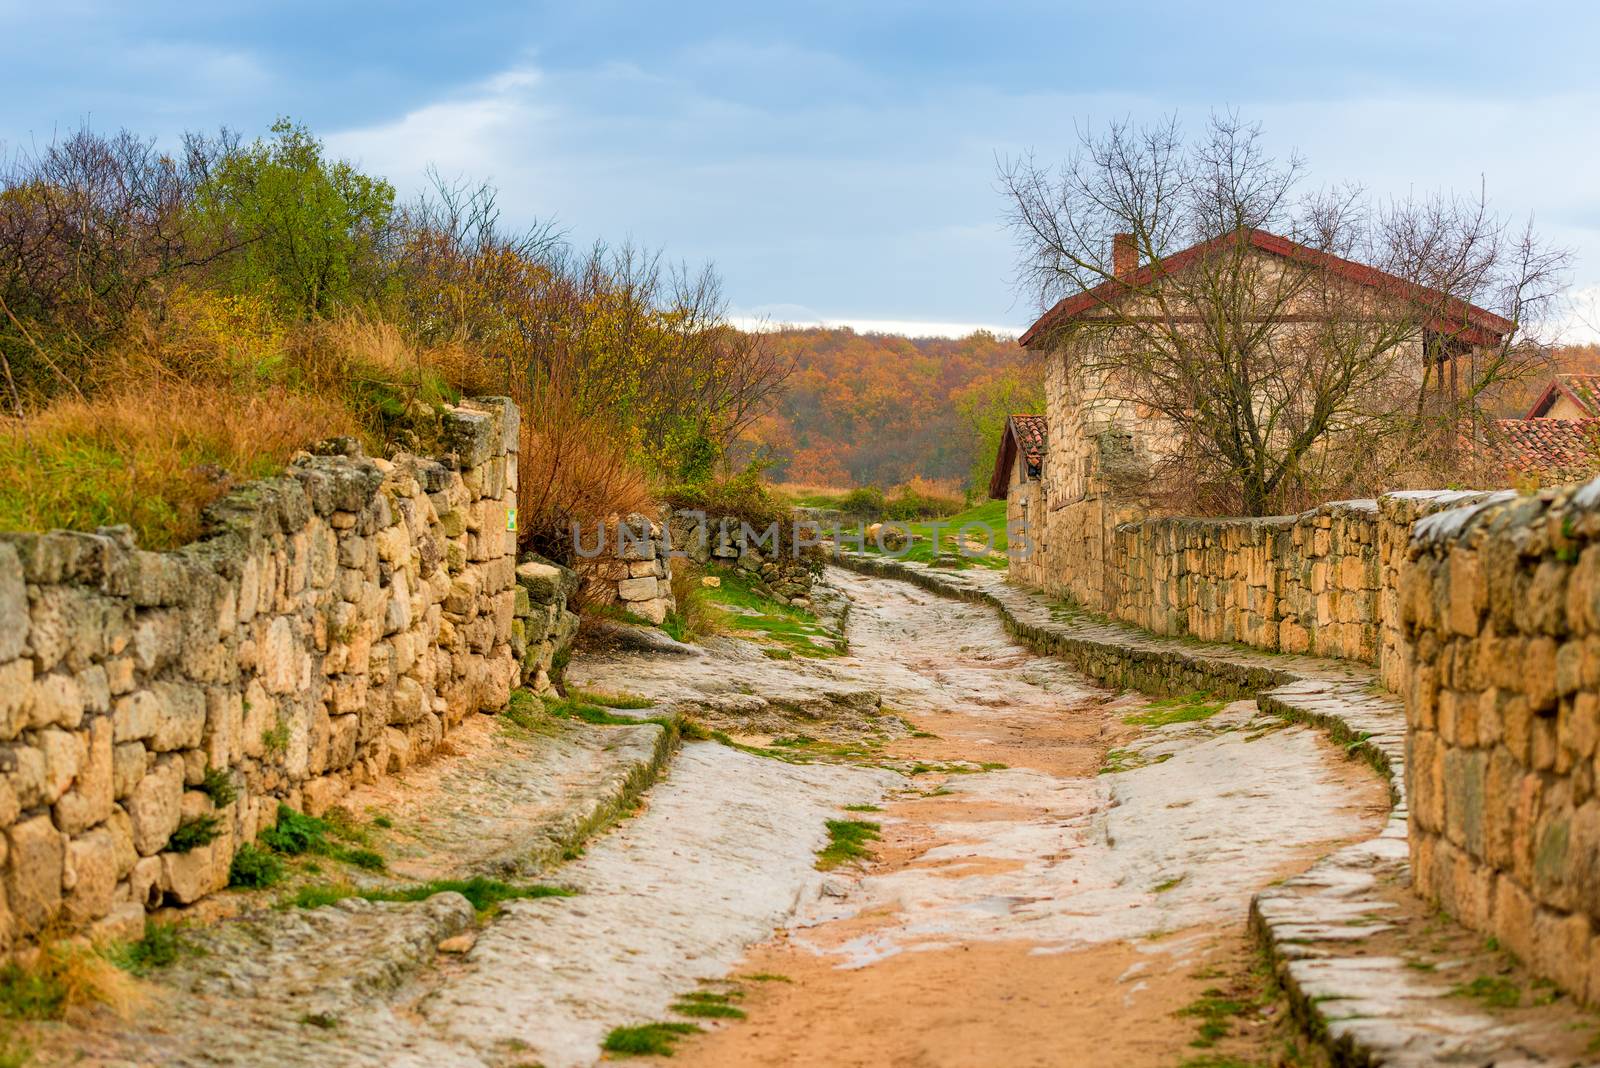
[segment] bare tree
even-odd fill
[[[1187,139],[1175,117],[1142,129],[1121,121],[1100,134],[1082,133],[1072,158],[1055,170],[1027,158],[1001,163],[1000,177],[1018,250],[1019,283],[1045,307],[1065,299],[1041,320],[1041,344],[1061,351],[1103,393],[1161,417],[1173,430],[1157,471],[1212,490],[1208,504],[1258,514],[1329,492],[1360,490],[1393,475],[1425,452],[1447,451],[1486,389],[1528,370],[1529,330],[1556,295],[1568,257],[1540,243],[1530,227],[1514,231],[1478,198],[1439,197],[1375,204],[1356,186],[1305,189],[1305,164],[1297,155],[1278,160],[1266,151],[1260,128],[1229,114],[1213,115],[1199,138]]]

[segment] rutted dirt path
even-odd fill
[[[666,755],[657,726],[564,724],[527,734],[490,721],[465,730],[458,759],[412,774],[406,794],[365,797],[361,805],[393,814],[373,843],[385,851],[391,879],[490,874],[559,884],[574,894],[510,901],[481,916],[454,891],[412,901],[345,900],[318,908],[271,909],[268,896],[245,915],[192,933],[209,951],[153,975],[136,1018],[79,1020],[40,1036],[41,1063],[509,1068],[591,1065],[612,1028],[661,1022],[705,1027],[679,1044],[676,1063],[711,1065],[1179,1065],[1200,1022],[1178,1011],[1250,971],[1244,917],[1253,891],[1304,866],[1338,842],[1375,833],[1388,805],[1375,776],[1312,731],[1258,713],[1253,703],[1162,702],[1111,693],[1011,640],[991,608],[940,599],[907,584],[830,571],[829,581],[849,602],[849,656],[778,660],[744,639],[715,638],[702,649],[674,648],[654,631],[574,659],[567,681],[588,691],[641,694],[654,703],[637,717],[687,713],[732,736],[685,743],[636,811],[562,863],[595,812],[631,802],[627,785]],[[869,862],[816,871],[827,819],[873,821],[880,835]],[[1227,1036],[1204,1052],[1261,1058],[1270,1020],[1229,1015]],[[683,1015],[698,997],[748,1014],[725,1022]]]
[[[908,585],[833,573],[852,599],[849,658],[827,664],[828,671],[876,689],[919,733],[889,743],[882,753],[939,767],[955,760],[992,767],[980,773],[913,775],[871,819],[882,826],[876,858],[861,869],[835,871],[786,929],[748,954],[739,974],[769,977],[745,985],[740,1003],[749,1019],[720,1026],[679,1046],[678,1061],[695,1065],[1176,1065],[1192,1054],[1198,1019],[1178,1012],[1250,964],[1243,923],[1252,891],[1305,866],[1338,842],[1377,833],[1388,802],[1374,775],[1312,731],[1260,715],[1252,702],[1235,702],[1205,720],[1145,728],[1124,721],[1151,713],[1147,698],[1109,695],[1053,660],[1033,656],[1006,635],[990,609],[943,600]],[[1268,1022],[1254,1016],[1228,1021],[1233,1035],[1207,1051],[1267,1059]],[[1168,702],[1154,716],[1165,719],[1187,707]]]

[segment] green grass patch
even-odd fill
[[[829,843],[820,851],[815,865],[818,870],[830,870],[846,863],[870,858],[872,854],[867,843],[881,839],[881,826],[877,823],[868,821],[829,819],[826,824],[829,835]]]
[[[681,996],[671,1007],[673,1012],[683,1015],[698,1018],[723,1019],[742,1019],[746,1017],[746,1013],[731,1003],[730,995],[706,991],[696,991]]]
[[[275,885],[283,879],[285,872],[283,861],[276,855],[251,843],[243,843],[236,851],[230,867],[228,887],[242,889],[263,889]]]
[[[378,902],[413,902],[425,900],[437,894],[452,891],[462,894],[480,914],[490,913],[506,901],[516,900],[574,896],[576,892],[566,888],[542,884],[519,886],[484,877],[475,877],[467,880],[435,880],[411,886],[361,889],[348,884],[326,884],[301,887],[286,904],[301,908],[318,908],[352,897]]]
[[[916,538],[908,549],[890,551],[880,550],[873,539],[866,539],[865,551],[932,565],[942,558],[956,569],[963,570],[977,565],[1003,571],[1007,566],[1006,554],[1008,546],[1006,527],[1006,501],[989,501],[940,520],[903,524],[903,528]],[[992,536],[992,549],[998,556],[983,554],[972,548],[963,549],[957,533],[966,524],[980,524],[980,528],[969,531],[969,536],[981,546],[986,540],[984,526]],[[938,538],[934,537],[936,524]]]
[[[1522,999],[1522,990],[1515,982],[1501,977],[1485,976],[1454,987],[1451,991],[1452,996],[1472,997],[1492,1008],[1515,1008],[1520,1006]]]
[[[1226,700],[1213,698],[1209,692],[1197,692],[1190,694],[1159,699],[1148,704],[1144,711],[1123,717],[1123,722],[1130,725],[1159,727],[1179,723],[1203,721],[1214,715],[1226,705]]]
[[[108,959],[117,966],[136,975],[143,976],[155,970],[169,966],[186,956],[200,953],[200,949],[186,938],[177,924],[165,924],[146,919],[143,938],[112,947],[107,953]]]
[[[11,1019],[34,1020],[58,1019],[63,1013],[67,1002],[68,993],[65,986],[52,972],[42,969],[26,969],[12,961],[0,968],[0,1015]]]
[[[750,982],[758,982],[765,983],[770,982],[793,983],[792,978],[781,973],[759,972],[739,977]]]
[[[367,870],[384,870],[386,863],[382,855],[365,846],[367,831],[341,814],[326,818],[312,817],[280,803],[275,825],[258,834],[258,842],[275,853],[285,856],[320,855]]]
[[[676,1043],[684,1037],[702,1030],[697,1024],[678,1022],[659,1022],[639,1026],[614,1028],[607,1036],[602,1044],[602,1049],[607,1052],[628,1055],[645,1055],[672,1056]]]
[[[883,811],[882,807],[874,804],[851,804],[844,806],[844,810],[850,812],[879,812]]]
[[[1232,997],[1221,989],[1213,987],[1203,991],[1200,998],[1179,1010],[1179,1015],[1199,1018],[1198,1035],[1190,1044],[1197,1048],[1208,1048],[1232,1032],[1232,1019],[1244,1015],[1254,1006],[1251,1002]]]
[[[703,588],[704,594],[711,603],[724,611],[723,622],[727,629],[764,640],[782,660],[796,655],[811,658],[825,658],[843,655],[846,647],[843,635],[823,626],[809,610],[780,602],[766,593],[752,576],[735,568],[712,566],[706,571],[720,580],[720,586]]]
[[[1151,892],[1158,894],[1167,892],[1174,889],[1185,881],[1187,875],[1180,875],[1162,881],[1151,888]]]

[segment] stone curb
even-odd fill
[[[1333,851],[1300,875],[1256,893],[1250,907],[1250,929],[1272,961],[1295,1017],[1308,1037],[1323,1046],[1336,1066],[1433,1065],[1444,1062],[1520,1064],[1513,1033],[1392,956],[1370,956],[1360,941],[1394,927],[1371,917],[1394,906],[1378,892],[1381,881],[1410,881],[1405,784],[1405,715],[1400,699],[1380,688],[1375,670],[1362,664],[1156,636],[1140,629],[1048,604],[1038,595],[1006,583],[1004,573],[988,569],[948,570],[841,550],[832,562],[865,574],[908,581],[934,593],[993,605],[1013,634],[1038,651],[1061,656],[1079,670],[1107,684],[1159,694],[1207,689],[1256,699],[1262,710],[1316,727],[1369,762],[1388,784],[1393,807],[1382,831],[1374,838]]]

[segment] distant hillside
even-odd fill
[[[771,473],[773,480],[835,485],[894,485],[914,477],[966,480],[978,466],[986,471],[1005,411],[1039,407],[1042,402],[1042,381],[1033,359],[1010,338],[980,332],[961,339],[917,338],[818,328],[779,332],[773,342],[796,359],[798,367],[775,413],[756,426],[754,435],[777,462]]]

